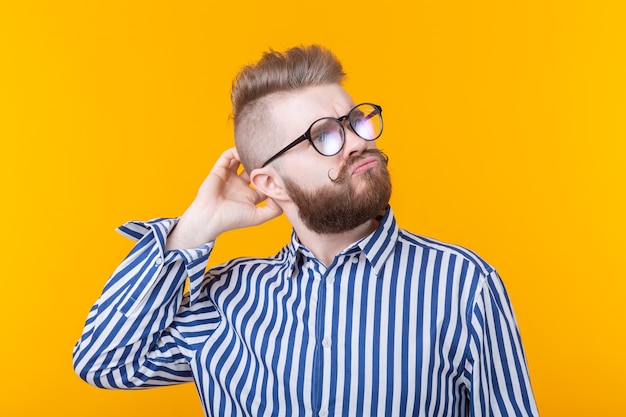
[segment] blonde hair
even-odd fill
[[[282,52],[272,51],[265,52],[258,62],[244,67],[233,81],[231,97],[236,146],[245,169],[249,172],[253,169],[260,167],[271,154],[277,151],[276,147],[283,142],[267,107],[271,104],[268,96],[282,92],[289,92],[312,86],[327,84],[342,84],[345,78],[341,63],[330,50],[317,45],[295,47]]]

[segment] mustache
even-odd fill
[[[389,157],[385,153],[380,150],[376,149],[371,149],[364,151],[360,154],[349,157],[341,168],[336,178],[331,177],[332,168],[328,172],[328,177],[333,183],[340,184],[347,182],[350,177],[351,168],[357,163],[362,160],[370,156],[374,156],[378,157],[379,161],[383,163],[385,167],[388,166]]]

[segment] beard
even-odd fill
[[[336,234],[351,230],[379,216],[387,207],[391,194],[391,183],[387,165],[388,160],[387,156],[377,149],[371,149],[348,159],[335,179],[331,179],[332,183],[310,191],[302,188],[288,178],[284,178],[285,187],[290,197],[298,209],[300,217],[307,228],[319,234]],[[367,171],[360,175],[361,184],[355,184],[352,177],[352,166],[360,160],[371,155],[378,156],[380,164],[376,167]]]

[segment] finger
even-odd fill
[[[253,194],[254,204],[257,205],[267,199],[267,196],[264,194],[255,189],[251,188],[251,190]]]
[[[250,184],[250,178],[249,174],[245,171],[242,171],[239,176],[240,176],[240,178],[248,184]]]
[[[277,210],[281,212],[282,212],[282,208],[272,199],[271,198],[267,198],[266,206],[268,206],[271,208],[269,209]]]
[[[237,153],[234,147],[226,150],[222,153],[218,159],[215,164],[215,168],[221,168],[229,170],[232,170],[232,167],[234,164],[236,169],[239,165],[240,161]]]
[[[255,218],[258,224],[260,224],[272,219],[278,216],[283,212],[281,208],[271,199],[267,199],[267,203],[263,206],[258,207],[255,213]]]
[[[231,159],[230,165],[228,169],[234,173],[236,174],[238,171],[240,164],[240,163],[238,160],[234,159],[232,161]]]

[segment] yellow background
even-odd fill
[[[299,43],[321,43],[335,50],[350,76],[346,86],[356,100],[382,104],[387,127],[378,145],[390,155],[394,190],[392,203],[400,224],[411,231],[470,247],[498,268],[508,287],[520,324],[537,401],[543,416],[626,416],[624,396],[625,317],[626,151],[626,16],[622,0],[467,0],[267,2],[253,1],[28,1],[4,1],[0,7],[0,161],[2,241],[0,415],[129,416],[202,415],[193,384],[138,392],[116,392],[94,389],[74,376],[69,356],[89,309],[108,276],[132,245],[112,230],[126,220],[180,215],[221,150],[232,145],[229,99],[230,81],[241,65],[257,59],[268,48],[282,49]],[[254,229],[234,232],[220,239],[211,265],[238,255],[272,254],[287,240],[290,228],[284,218]]]

